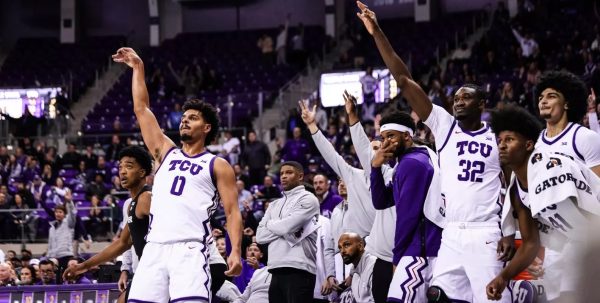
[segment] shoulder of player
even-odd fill
[[[592,130],[586,127],[578,125],[578,126],[574,127],[574,132],[576,132],[575,136],[575,140],[579,143],[588,144],[600,144],[600,134],[599,134]]]
[[[420,151],[415,150],[406,154],[402,158],[402,160],[398,162],[398,168],[424,169],[428,169],[432,168],[429,159],[428,155],[424,154]]]
[[[224,159],[220,157],[216,156],[210,160],[212,164],[211,167],[212,171],[215,175],[216,176],[221,174],[231,172],[233,175],[233,167]]]

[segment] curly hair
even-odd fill
[[[191,109],[200,111],[202,113],[202,117],[206,123],[211,125],[211,129],[207,135],[205,139],[205,145],[210,144],[216,137],[218,133],[220,121],[217,109],[209,103],[198,99],[191,99],[186,101],[182,107],[182,109],[184,112]]]
[[[145,170],[144,176],[149,176],[152,172],[152,165],[153,161],[151,155],[143,148],[139,146],[128,146],[124,148],[119,152],[118,160],[120,160],[124,157],[129,157],[134,158],[141,168]]]
[[[570,72],[560,70],[562,71],[549,71],[542,74],[536,89],[540,95],[546,88],[551,88],[559,92],[564,96],[565,102],[569,105],[567,111],[567,119],[571,122],[580,122],[587,111],[587,103],[588,91],[585,83],[577,76]]]
[[[503,131],[510,131],[521,134],[523,136],[527,139],[535,142],[542,130],[543,126],[537,118],[523,108],[512,104],[508,104],[501,109],[491,111],[491,127],[494,133],[498,135]]]

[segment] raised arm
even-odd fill
[[[217,157],[214,160],[214,174],[216,178],[217,188],[222,201],[226,217],[227,229],[231,244],[231,252],[227,260],[229,268],[225,273],[228,276],[238,276],[241,272],[241,249],[242,223],[241,214],[238,206],[237,199],[236,181],[233,169],[223,158]]]
[[[539,231],[529,209],[523,205],[518,195],[511,191],[511,203],[517,215],[522,239],[522,244],[511,261],[508,264],[486,287],[486,292],[489,300],[499,300],[503,291],[506,287],[511,279],[519,273],[524,270],[533,262],[539,251],[540,245]]]
[[[362,11],[356,14],[363,22],[367,30],[373,37],[381,56],[401,89],[404,95],[408,100],[411,107],[422,120],[426,120],[432,109],[432,104],[425,93],[425,99],[419,98],[409,98],[414,92],[407,95],[405,91],[407,88],[407,82],[414,82],[407,66],[394,50],[389,41],[378,24],[375,13],[367,8],[362,2],[357,1],[358,8]],[[415,88],[411,85],[408,89],[412,90],[416,88],[422,91],[417,84]]]
[[[327,140],[320,130],[316,122],[316,103],[310,110],[307,100],[298,101],[301,112],[301,117],[303,121],[307,126],[310,132],[316,147],[326,162],[338,176],[347,182],[350,180],[350,175],[352,172],[353,167],[349,165],[335,149],[333,145]]]
[[[144,68],[143,62],[133,49],[129,48],[120,48],[112,57],[114,61],[124,63],[133,69],[132,84],[132,91],[134,107],[134,112],[139,123],[144,142],[157,162],[161,163],[164,156],[169,149],[175,145],[171,139],[164,135],[155,116],[150,109],[148,92],[145,81]]]

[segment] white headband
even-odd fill
[[[389,130],[393,130],[401,132],[408,132],[412,138],[413,135],[414,137],[414,131],[408,127],[400,124],[394,123],[387,123],[383,125],[381,125],[380,129],[380,133],[382,133],[385,131]]]

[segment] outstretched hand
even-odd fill
[[[359,1],[356,1],[357,5],[361,12],[357,12],[357,16],[360,18],[368,32],[372,35],[379,27],[376,17],[375,13],[369,9],[368,8],[365,4]]]
[[[124,63],[133,68],[137,65],[138,65],[143,62],[142,61],[138,54],[131,48],[125,47],[118,49],[116,53],[112,55],[112,58],[114,62]]]
[[[309,101],[305,99],[298,101],[298,102],[301,112],[301,117],[304,123],[308,126],[315,124],[316,124],[316,104],[312,106],[312,110],[309,106]]]
[[[343,96],[345,103],[345,109],[347,114],[349,118],[349,125],[353,125],[359,121],[357,110],[357,102],[356,98],[345,90]]]

